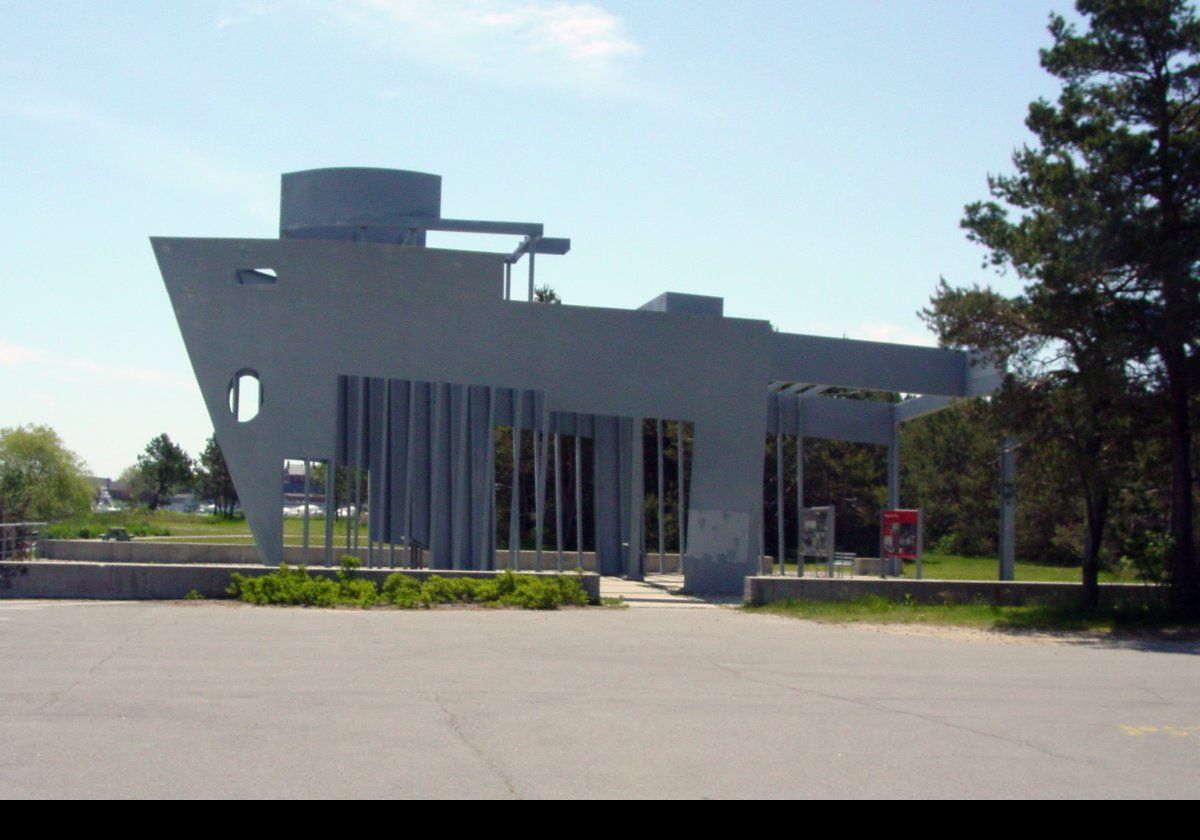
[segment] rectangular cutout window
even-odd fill
[[[276,271],[270,268],[254,268],[252,269],[243,269],[237,270],[236,275],[239,284],[244,285],[271,285],[276,283],[278,279]]]

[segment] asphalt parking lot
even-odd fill
[[[578,609],[547,613],[461,609],[412,612],[256,608],[222,603],[105,603],[6,601],[0,612],[0,797],[1193,797],[1200,794],[1200,644],[1061,642],[822,625],[717,608]]]

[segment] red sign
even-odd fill
[[[920,556],[920,510],[896,509],[882,511],[882,530],[881,553],[884,558],[897,558],[915,560]]]

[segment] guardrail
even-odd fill
[[[47,522],[22,522],[6,523],[0,522],[0,560],[34,559],[36,555],[37,541],[39,534],[36,528],[47,525]]]

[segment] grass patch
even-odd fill
[[[614,597],[601,597],[601,606],[615,608],[627,608],[627,605],[623,597],[618,596]]]
[[[245,576],[234,573],[228,593],[234,598],[251,604],[326,607],[349,606],[364,608],[381,606],[405,609],[426,608],[442,604],[474,604],[484,606],[550,610],[565,606],[584,606],[589,602],[579,577],[544,577],[514,574],[510,569],[490,579],[461,577],[445,578],[435,575],[421,579],[398,573],[389,575],[380,589],[373,581],[356,576],[355,571],[362,564],[358,558],[346,556],[335,578],[310,575],[304,567],[290,567],[283,563],[277,570],[262,576]]]
[[[253,539],[247,522],[241,515],[230,520],[218,515],[204,514],[188,514],[162,510],[154,511],[138,509],[89,514],[54,523],[43,529],[45,536],[52,539],[97,539],[110,528],[124,528],[132,536],[152,541],[156,538],[189,538],[199,540],[216,540],[233,543],[252,543]],[[284,545],[301,545],[303,538],[303,518],[288,517],[283,520]],[[324,536],[324,519],[312,518],[310,522],[310,545],[322,544]],[[349,526],[345,518],[334,521],[335,540],[344,540]],[[362,522],[359,533],[366,534],[366,523]]]
[[[922,570],[924,578],[939,580],[998,580],[999,567],[997,558],[931,554],[923,557]],[[1079,583],[1082,579],[1081,567],[1075,566],[1064,566],[1026,562],[1016,562],[1015,567],[1015,580],[1020,581],[1071,582]],[[1136,577],[1124,577],[1116,572],[1102,570],[1099,575],[1099,582],[1136,582]],[[916,578],[915,563],[905,563],[904,578]]]
[[[1014,606],[995,606],[983,603],[936,605],[923,605],[910,602],[893,602],[879,596],[866,596],[855,600],[835,602],[811,601],[793,599],[763,606],[742,608],[748,612],[827,622],[886,624],[916,624],[967,627],[992,630],[1053,631],[1168,631],[1200,629],[1200,619],[1182,618],[1158,607],[1104,608],[1089,612],[1078,607],[1038,605]]]
[[[972,557],[960,555],[940,555],[930,554],[923,557],[922,570],[924,579],[939,580],[997,580],[999,576],[998,560],[994,557]],[[1020,581],[1068,582],[1081,583],[1081,569],[1077,566],[1066,566],[1027,562],[1016,562],[1015,567],[1015,580]],[[1130,583],[1139,582],[1135,575],[1123,575],[1118,571],[1101,570],[1099,577],[1101,583]],[[805,567],[805,575],[824,576],[827,564],[807,561]],[[916,579],[916,564],[908,561],[904,566],[903,578]],[[786,574],[794,576],[796,572],[796,562],[786,562]],[[777,573],[777,567],[771,566],[765,569],[765,574]]]

